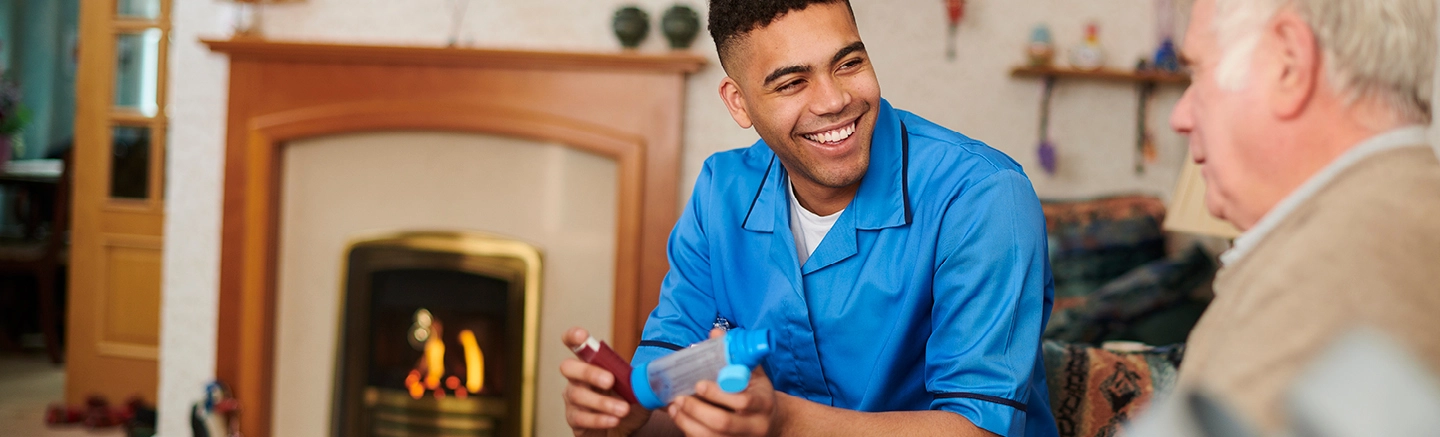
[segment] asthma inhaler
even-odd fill
[[[572,350],[579,358],[588,363],[593,364],[605,369],[615,376],[612,391],[631,404],[639,403],[634,394],[631,386],[631,382],[627,377],[632,371],[631,366],[605,343],[591,336]]]
[[[736,329],[728,332],[721,338],[710,339],[636,367],[631,371],[630,384],[640,405],[648,409],[657,409],[669,404],[674,398],[694,394],[695,384],[702,380],[714,380],[723,391],[730,393],[742,392],[748,385],[752,367],[758,365],[773,350],[774,344],[769,329],[746,330]]]

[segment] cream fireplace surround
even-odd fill
[[[262,41],[205,41],[212,50],[230,55],[230,88],[227,120],[216,376],[230,385],[247,410],[241,417],[241,431],[252,436],[271,436],[275,417],[277,326],[282,251],[287,202],[289,146],[311,139],[380,132],[448,133],[525,140],[509,144],[538,144],[575,151],[613,162],[613,170],[593,174],[613,174],[613,293],[610,332],[617,351],[634,350],[645,316],[656,301],[659,284],[667,268],[664,251],[667,234],[678,213],[681,127],[686,75],[703,67],[704,59],[688,54],[636,55],[315,44]]]
[[[526,242],[539,248],[542,257],[538,372],[535,379],[534,432],[520,437],[565,434],[561,395],[564,381],[554,369],[571,353],[555,340],[571,325],[591,327],[602,338],[610,338],[615,261],[616,165],[609,159],[556,144],[491,135],[439,132],[375,132],[332,135],[290,142],[286,147],[277,264],[275,364],[272,423],[275,436],[322,436],[331,431],[331,397],[336,391],[336,369],[349,363],[336,362],[341,333],[341,306],[347,304],[342,278],[347,244],[371,234],[425,230],[479,232]]]

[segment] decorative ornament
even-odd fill
[[[1098,25],[1092,22],[1086,26],[1086,34],[1084,43],[1080,46],[1072,50],[1070,60],[1071,65],[1082,70],[1098,70],[1104,66],[1104,52],[1098,40]]]
[[[1175,73],[1180,71],[1180,67],[1177,53],[1174,47],[1173,41],[1167,38],[1163,40],[1157,49],[1154,58],[1153,68],[1160,71]]]
[[[1156,162],[1158,155],[1153,134],[1148,123],[1150,103],[1153,98],[1156,86],[1155,82],[1147,82],[1140,85],[1137,120],[1137,146],[1135,161],[1135,171],[1138,176],[1144,174],[1146,165]]]
[[[1054,76],[1045,76],[1041,105],[1040,124],[1039,132],[1040,142],[1037,149],[1038,158],[1041,165],[1047,174],[1053,176],[1058,170],[1058,159],[1055,147],[1050,138],[1049,122],[1050,112],[1050,104],[1056,79]]]
[[[1026,48],[1026,54],[1030,66],[1035,67],[1047,67],[1052,64],[1055,53],[1052,35],[1050,29],[1043,23],[1035,26],[1032,30],[1029,43]]]
[[[946,0],[948,32],[947,52],[947,58],[953,61],[956,57],[956,37],[959,23],[964,18],[965,0]]]
[[[647,13],[635,6],[627,6],[620,9],[615,13],[612,25],[614,32],[624,48],[629,49],[636,49],[649,33],[649,18]]]
[[[662,15],[661,28],[672,49],[688,49],[700,31],[700,21],[698,13],[689,7],[682,4],[676,4],[670,8]]]

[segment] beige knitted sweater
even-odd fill
[[[1396,338],[1440,378],[1440,163],[1430,147],[1406,147],[1378,153],[1352,165],[1286,217],[1243,258],[1219,271],[1214,285],[1216,297],[1190,335],[1179,379],[1181,389],[1201,389],[1218,395],[1246,419],[1270,433],[1286,423],[1283,401],[1287,389],[1305,366],[1345,329],[1364,324],[1376,327]]]

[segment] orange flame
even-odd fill
[[[483,388],[484,380],[483,366],[484,367],[483,355],[479,347],[473,332],[469,330],[462,330],[458,335],[464,350],[466,369],[466,390],[472,393],[477,393]]]
[[[444,365],[445,344],[440,338],[439,324],[436,320],[436,327],[433,334],[426,341],[423,347],[423,354],[415,369],[411,370],[405,380],[405,385],[411,398],[420,399],[429,390],[437,398],[443,398],[445,389],[449,389],[456,396],[462,398],[482,390],[484,386],[484,355],[478,344],[475,334],[469,330],[463,330],[457,335],[463,349],[466,370],[464,387],[460,387],[460,379],[456,376],[446,376]],[[445,388],[440,387],[443,379]]]
[[[436,335],[428,339],[424,347],[424,356],[427,366],[425,378],[425,388],[432,390],[436,390],[440,387],[440,383],[444,373],[444,363],[445,345]]]
[[[415,399],[418,399],[423,396],[424,388],[419,382],[421,376],[419,370],[411,370],[406,379],[405,384],[411,397]]]

